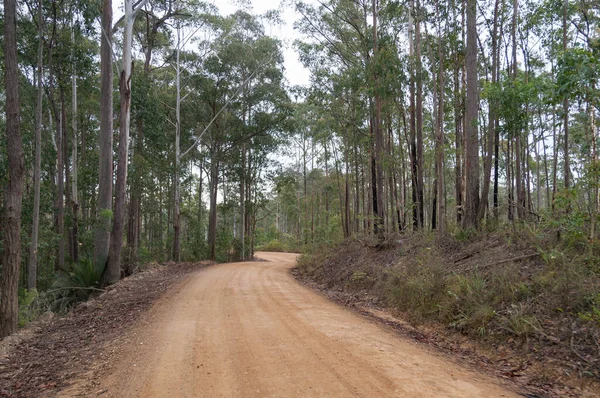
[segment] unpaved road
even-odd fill
[[[129,350],[122,357],[100,390],[104,396],[125,397],[448,397],[518,397],[488,377],[463,368],[455,362],[399,336],[395,333],[333,303],[294,280],[288,272],[295,262],[296,254],[257,253],[257,257],[268,261],[218,265],[196,273],[152,309],[132,339]]]

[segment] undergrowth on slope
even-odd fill
[[[58,274],[49,289],[43,292],[33,291],[29,291],[25,289],[20,290],[19,295],[19,325],[23,326],[28,323],[37,319],[42,314],[47,311],[63,314],[67,312],[75,305],[86,300],[94,293],[102,291],[99,287],[102,274],[93,264],[92,260],[84,260],[77,264],[71,264],[68,269]]]
[[[568,231],[558,234],[556,225],[540,224],[533,226],[524,223],[504,228],[492,227],[482,233],[470,234],[460,230],[441,239],[430,233],[421,233],[388,237],[388,242],[395,242],[384,249],[370,241],[350,240],[335,248],[315,251],[302,255],[298,266],[301,273],[331,289],[342,290],[360,297],[365,293],[376,297],[378,302],[401,313],[414,324],[434,322],[472,337],[493,343],[510,343],[526,350],[542,351],[549,346],[559,346],[561,354],[576,359],[585,371],[598,377],[600,350],[600,270],[598,266],[597,247],[580,236],[570,235]]]

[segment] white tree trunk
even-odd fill
[[[42,83],[43,65],[43,17],[42,0],[38,0],[39,11],[38,18],[39,38],[37,76],[37,94],[35,114],[35,145],[34,182],[34,205],[32,219],[32,231],[28,269],[28,278],[27,287],[29,291],[36,290],[37,284],[37,261],[40,211],[41,175],[40,176],[41,166],[41,143],[42,121],[43,91]]]
[[[121,253],[123,237],[126,191],[130,121],[131,89],[132,55],[132,30],[135,16],[132,5],[132,0],[124,0],[125,22],[123,41],[122,66],[119,85],[120,93],[120,123],[118,157],[113,226],[110,242],[109,256],[103,279],[103,284],[111,284],[116,282],[120,279]]]
[[[78,131],[77,114],[78,110],[77,103],[77,78],[74,64],[72,67],[72,131],[73,135],[72,140],[72,171],[71,175],[72,189],[72,200],[73,224],[72,228],[73,246],[73,256],[72,260],[76,263],[78,262],[78,214],[79,210],[78,195]],[[71,33],[71,39],[73,44],[75,43],[74,28],[73,25]]]
[[[174,204],[174,228],[173,251],[173,261],[180,262],[180,175],[179,171],[180,167],[180,128],[181,124],[180,115],[181,96],[180,77],[181,72],[180,65],[181,35],[181,29],[178,23],[177,32],[176,67],[176,121],[175,126],[176,130],[175,145],[175,169]]]

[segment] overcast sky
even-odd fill
[[[267,27],[266,33],[281,40],[284,46],[283,51],[285,62],[285,76],[291,85],[307,85],[309,82],[309,71],[303,67],[293,47],[294,40],[298,38],[298,34],[293,30],[293,25],[297,18],[293,8],[289,7],[281,7],[282,17],[284,24],[280,26]],[[226,15],[231,14],[240,9],[244,9],[255,14],[264,14],[267,10],[280,9],[280,1],[276,0],[248,0],[243,3],[250,3],[252,8],[251,11],[246,7],[239,6],[240,1],[230,0],[210,0],[214,5],[219,8],[221,14]]]

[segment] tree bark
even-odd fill
[[[496,105],[491,101],[489,101],[488,127],[487,146],[486,155],[484,166],[484,171],[483,186],[481,198],[481,203],[478,216],[480,223],[483,219],[489,202],[489,190],[491,181],[492,157],[494,150],[499,145],[495,142],[496,136]],[[492,86],[497,83],[496,73],[497,65],[497,36],[498,24],[499,0],[495,0],[494,15],[492,38],[492,59],[491,74]]]
[[[3,227],[2,279],[0,286],[0,339],[17,331],[18,317],[18,289],[19,271],[21,260],[21,220],[24,172],[24,161],[20,128],[19,73],[17,55],[16,24],[16,0],[4,0],[4,69],[7,153],[8,163],[8,182],[5,192],[4,202]]]
[[[444,58],[444,53],[442,47],[442,35],[440,26],[439,33],[438,54],[439,70],[437,86],[439,91],[438,96],[436,124],[436,178],[436,186],[437,208],[432,209],[433,213],[437,213],[437,231],[439,237],[443,237],[445,233],[445,194],[444,163],[444,123],[445,81]]]
[[[415,38],[416,90],[416,133],[417,155],[417,195],[418,221],[419,226],[423,228],[425,226],[424,221],[424,207],[425,203],[424,198],[424,152],[423,129],[423,87],[422,70],[421,47],[421,9],[420,0],[416,0]]]
[[[417,157],[416,126],[416,78],[414,56],[414,24],[413,20],[414,4],[412,0],[409,15],[409,53],[411,66],[410,75],[410,103],[409,108],[410,116],[410,151],[412,199],[413,229],[419,229],[421,225],[419,214],[418,196],[418,162]]]
[[[479,193],[479,174],[478,129],[477,123],[478,107],[477,53],[476,0],[467,0],[467,48],[466,53],[467,93],[465,122],[466,150],[466,188],[464,228],[477,228],[479,224],[478,215],[480,202]]]
[[[210,195],[208,235],[208,240],[210,259],[214,261],[216,258],[216,233],[217,211],[217,206],[218,180],[219,170],[217,156],[218,156],[214,149],[213,150],[210,169]]]
[[[64,142],[64,135],[63,131],[65,127],[64,125],[66,121],[64,115],[64,94],[59,81],[59,96],[61,103],[61,107],[59,111],[57,108],[57,120],[58,120],[56,132],[57,156],[57,221],[58,247],[57,251],[58,253],[55,265],[55,270],[64,270],[65,255],[64,222],[64,204],[65,182],[65,154],[63,140]]]
[[[463,131],[461,109],[462,105],[461,90],[460,82],[461,84],[460,73],[461,68],[458,44],[454,51],[454,68],[454,113],[455,135],[455,187],[456,209],[456,220],[459,225],[462,224],[464,210],[463,206],[464,202],[463,193],[463,149]],[[458,23],[456,15],[454,15],[455,23]]]
[[[375,178],[373,182],[374,186],[373,190],[374,232],[378,237],[382,238],[385,231],[385,213],[386,207],[383,192],[384,181],[383,170],[383,157],[384,135],[381,126],[381,97],[379,93],[379,77],[376,72],[374,77],[375,87],[375,107],[373,128],[375,141],[375,152],[374,156],[375,166]],[[372,0],[373,27],[373,62],[378,63],[378,32],[377,21],[378,17],[377,0]]]
[[[516,182],[517,208],[517,214],[519,218],[523,218],[525,214],[525,199],[523,178],[522,165],[523,165],[522,158],[522,131],[519,129],[513,132],[515,136],[515,162],[516,168],[515,172]],[[513,85],[516,84],[518,74],[517,53],[517,40],[516,35],[518,19],[518,0],[513,0],[512,38],[512,75]]]
[[[41,145],[42,125],[43,89],[42,85],[43,65],[43,5],[42,0],[38,0],[38,34],[39,38],[38,49],[37,78],[37,93],[35,113],[35,149],[34,172],[33,180],[34,184],[34,203],[32,219],[32,229],[28,268],[27,290],[32,291],[36,290],[37,286],[38,245],[39,229],[40,207],[41,181]]]
[[[110,241],[110,248],[107,265],[103,277],[103,285],[115,284],[120,278],[121,272],[121,257],[125,217],[128,164],[128,159],[130,124],[131,88],[132,62],[132,32],[135,15],[133,11],[132,0],[124,0],[125,22],[123,42],[122,65],[119,82],[120,102],[119,125],[118,159],[115,191],[114,214],[112,230]]]
[[[180,195],[180,130],[181,123],[180,108],[181,103],[180,84],[181,69],[180,68],[181,34],[180,26],[178,24],[177,31],[176,67],[176,120],[175,125],[176,129],[175,140],[175,166],[174,189],[174,219],[173,224],[174,230],[172,259],[176,262],[180,262],[180,240],[181,224],[180,220],[181,216],[180,204],[181,200]]]
[[[77,77],[75,69],[75,64],[72,67],[72,122],[72,170],[71,177],[72,191],[71,198],[72,214],[73,218],[71,230],[72,248],[72,261],[77,264],[79,260],[78,228],[79,216],[78,185],[78,126],[77,117],[78,109],[77,86]],[[71,40],[74,45],[75,43],[74,25],[71,31]]]
[[[569,145],[569,101],[566,97],[563,102],[563,106],[564,142],[564,187],[569,190],[570,187],[570,168]],[[568,11],[569,0],[564,0],[563,9],[563,51],[566,52],[568,47],[567,29]]]
[[[100,110],[99,153],[99,181],[97,207],[97,216],[94,243],[94,264],[97,269],[104,271],[108,259],[112,218],[112,208],[113,150],[112,145],[113,137],[113,91],[112,80],[113,76],[112,45],[112,0],[103,0],[101,28],[101,55],[100,59],[101,67]]]

